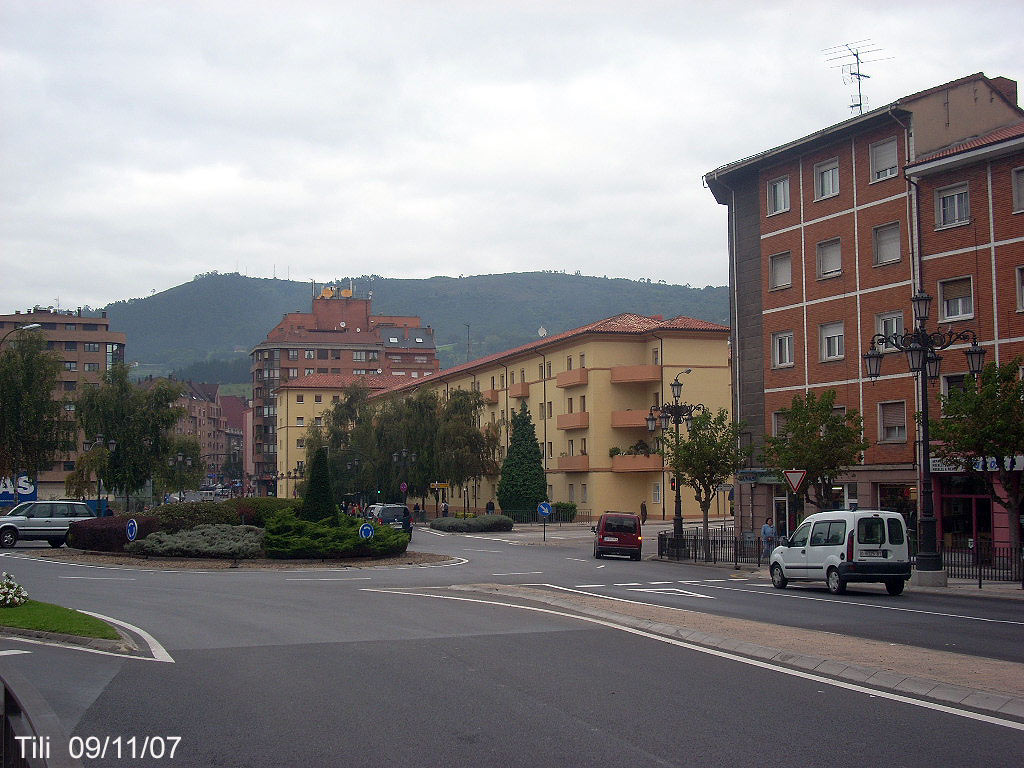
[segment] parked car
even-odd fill
[[[900,595],[912,573],[904,519],[899,513],[876,510],[841,510],[815,513],[807,517],[790,537],[783,539],[770,556],[770,569],[773,585],[779,589],[785,588],[790,580],[809,581],[824,581],[832,594],[843,594],[848,583],[884,583],[890,595]]]
[[[641,520],[638,515],[623,513],[606,513],[601,515],[596,526],[592,526],[592,530],[595,534],[594,549],[594,558],[601,558],[606,554],[627,555],[634,560],[640,560],[642,553],[642,535]]]
[[[31,501],[18,504],[0,519],[0,547],[7,548],[13,547],[18,540],[46,540],[53,547],[59,547],[65,544],[70,523],[80,519],[96,517],[95,512],[85,503],[74,501]]]
[[[412,536],[412,524],[409,510],[404,504],[373,504],[368,509],[366,514],[367,518],[381,525],[403,530]]]

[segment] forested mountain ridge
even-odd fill
[[[474,358],[508,349],[536,339],[541,328],[553,334],[623,312],[670,317],[681,314],[728,325],[728,291],[726,287],[695,287],[552,272],[534,272],[418,279],[387,278],[373,275],[351,278],[358,296],[372,290],[374,314],[416,315],[433,328],[442,368],[467,360],[467,330],[470,355]],[[106,308],[112,329],[127,333],[126,359],[140,363],[140,372],[164,373],[175,369],[187,376],[189,365],[210,360],[212,364],[195,368],[205,374],[191,377],[209,380],[220,369],[212,360],[234,361],[221,375],[236,379],[244,368],[239,362],[287,312],[310,312],[313,287],[310,283],[211,272],[152,296],[113,303]],[[330,282],[348,286],[349,276]]]

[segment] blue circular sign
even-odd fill
[[[369,523],[365,523],[360,526],[358,534],[361,539],[369,539],[373,537],[374,533],[374,526]]]
[[[128,541],[130,542],[135,540],[138,532],[138,527],[137,523],[135,519],[129,519],[126,526],[126,533]]]
[[[538,513],[543,517],[549,517],[552,511],[551,504],[545,501],[540,503],[537,509]]]

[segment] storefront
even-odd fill
[[[999,505],[994,506],[981,476],[964,473],[934,457],[930,460],[933,479],[934,506],[938,526],[937,537],[945,548],[968,548],[975,542],[980,546],[1008,546],[1011,522],[1007,511]],[[1024,457],[1018,456],[1015,461],[1024,468]],[[1019,526],[1019,521],[1011,521]]]

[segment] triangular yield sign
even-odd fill
[[[807,474],[807,470],[785,470],[783,474],[787,483],[795,494],[797,493],[803,482]]]

